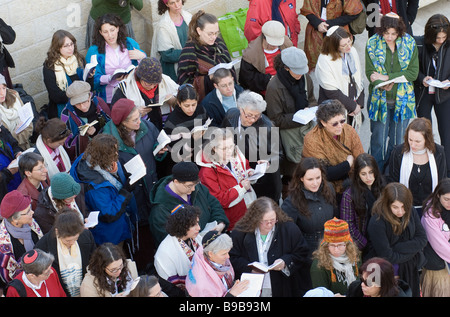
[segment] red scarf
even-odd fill
[[[155,95],[156,90],[158,87],[158,85],[156,85],[153,89],[149,90],[146,90],[141,84],[139,80],[136,80],[137,85],[140,91],[146,95],[149,99],[153,99]]]
[[[386,14],[390,12],[393,12],[397,14],[396,4],[396,0],[393,0],[392,3],[392,9],[389,2],[389,0],[380,0],[381,14],[385,15]]]

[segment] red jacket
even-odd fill
[[[48,293],[49,297],[67,297],[61,284],[57,274],[53,266],[51,269],[52,271],[48,279],[42,284],[41,288],[35,291],[42,297],[46,297],[48,289]],[[23,282],[23,276],[24,272],[22,271],[16,278],[23,284],[26,291],[27,297],[38,297],[30,287],[26,286]],[[21,297],[15,287],[9,287],[7,291],[6,297]]]
[[[250,42],[258,37],[261,33],[261,29],[265,22],[272,20],[272,0],[249,0],[250,2],[244,29],[244,34],[248,41]],[[300,24],[296,8],[296,0],[283,0],[279,6],[280,11],[283,18],[286,31],[286,35],[288,35],[295,47],[298,45],[298,35],[300,32]]]
[[[235,224],[245,213],[247,209],[243,195],[247,192],[231,173],[229,170],[213,163],[203,163],[199,173],[199,177],[202,184],[208,188],[211,194],[218,199],[224,210],[226,215],[230,222],[228,230],[232,230]],[[244,158],[246,162],[242,161],[247,171],[251,169],[248,161]]]

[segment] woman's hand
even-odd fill
[[[146,57],[146,54],[143,52],[135,48],[136,49],[130,50],[128,52],[129,54],[129,58],[132,60],[141,60]]]
[[[318,26],[318,31],[322,33],[326,33],[328,30],[329,24],[328,24],[325,22],[321,22]]]
[[[95,134],[96,130],[97,129],[93,126],[92,126],[87,130],[87,134],[91,136],[94,134]]]
[[[379,88],[387,91],[390,91],[393,87],[395,83],[391,83],[391,84],[386,85],[382,87]]]
[[[450,82],[450,80],[446,80],[441,82],[445,84]],[[446,86],[448,87],[441,88],[445,90],[446,90],[450,88],[450,87]]]
[[[375,72],[370,75],[370,81],[373,82],[377,80],[385,81],[389,80],[389,76],[380,74],[380,73]]]
[[[249,280],[239,281],[241,280],[236,280],[233,286],[229,291],[230,294],[236,297],[249,288]]]
[[[360,105],[358,104],[357,104],[353,112],[349,113],[349,116],[354,116],[361,112],[361,110],[362,110]]]
[[[423,84],[424,87],[429,87],[429,86],[426,82],[431,79],[434,79],[430,76],[426,76],[423,80],[422,84]]]
[[[241,181],[241,185],[247,190],[249,190],[251,187],[250,181],[247,179],[245,179]]]

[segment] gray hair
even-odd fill
[[[50,253],[45,252],[39,249],[36,248],[34,249],[38,254],[35,260],[31,263],[24,263],[24,261],[22,257],[21,263],[24,273],[29,274],[33,274],[37,276],[42,274],[45,270],[47,270],[54,260],[54,256]]]
[[[237,100],[237,107],[240,109],[247,109],[260,112],[261,113],[265,111],[266,109],[267,104],[266,102],[261,95],[255,92],[248,90],[246,90],[241,93],[240,94]]]
[[[221,251],[224,250],[230,250],[233,246],[233,245],[231,237],[227,234],[223,233],[218,236],[215,240],[206,246],[203,250],[206,255],[210,252],[216,254]]]

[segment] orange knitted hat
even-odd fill
[[[334,218],[325,222],[324,227],[324,237],[322,242],[334,243],[338,243],[343,242],[352,241],[349,230],[348,222],[342,220],[335,217]]]

